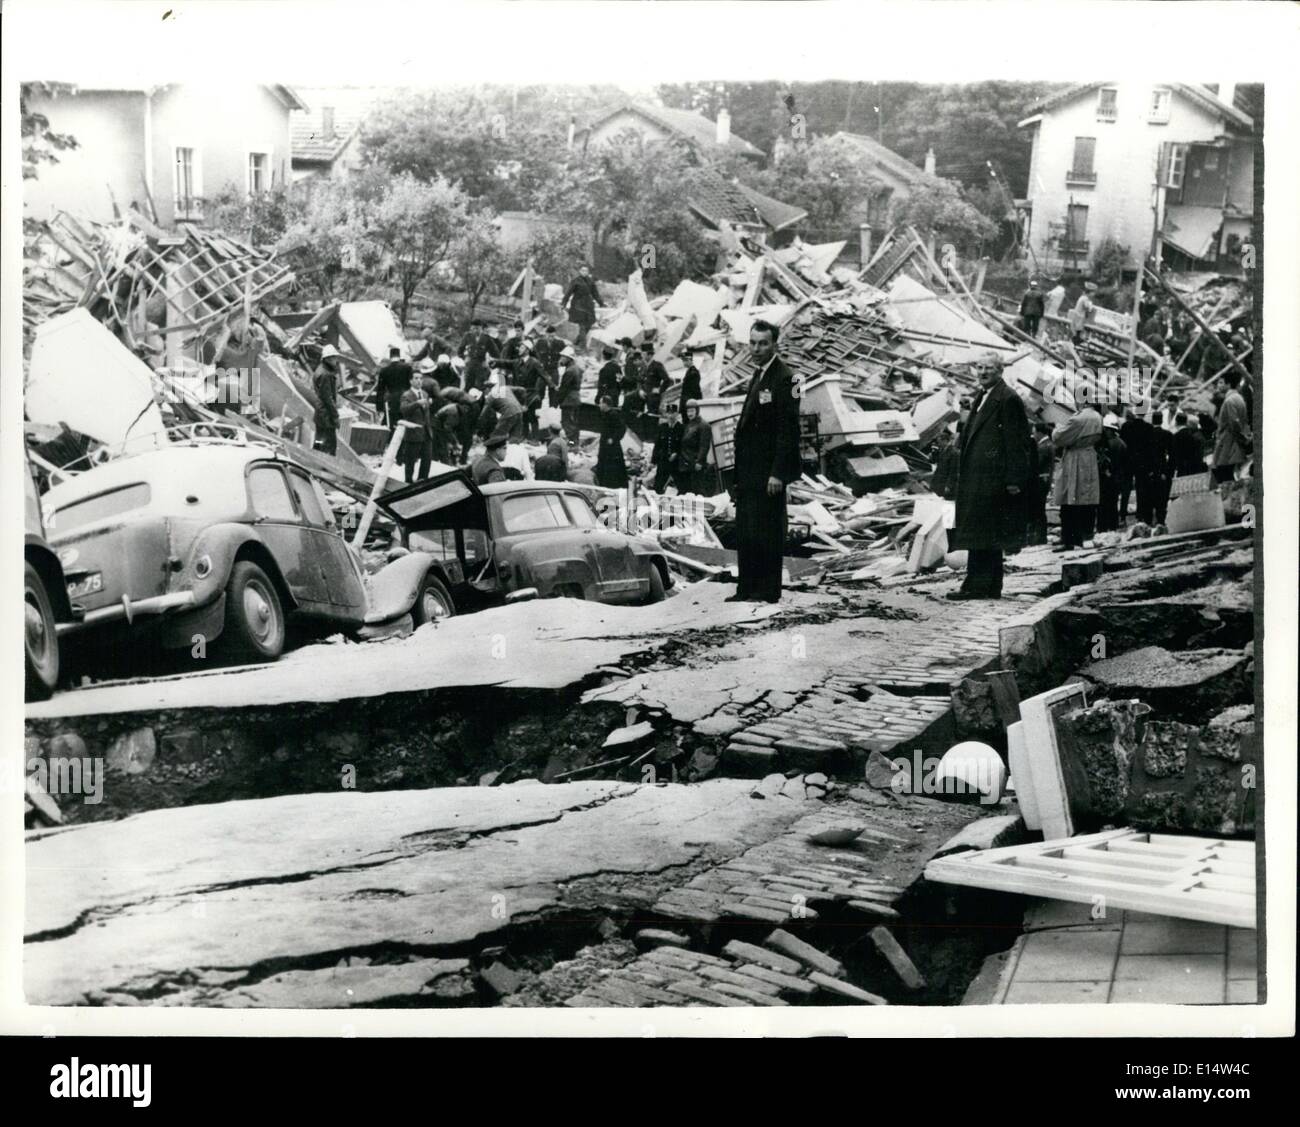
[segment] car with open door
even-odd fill
[[[397,525],[402,545],[415,554],[433,557],[439,597],[444,590],[457,613],[495,605],[534,590],[539,597],[566,596],[611,604],[652,603],[663,599],[672,582],[664,554],[651,543],[604,526],[589,495],[580,486],[554,482],[524,481],[475,485],[466,470],[456,469],[383,495],[378,506]]]

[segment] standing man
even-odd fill
[[[707,423],[702,420],[698,400],[685,400],[684,410],[685,420],[680,440],[677,461],[677,477],[679,491],[711,497],[716,491],[716,472],[711,472],[708,462],[712,444],[712,433]]]
[[[1250,427],[1245,400],[1239,390],[1240,372],[1230,369],[1219,378],[1219,387],[1224,397],[1217,415],[1215,444],[1212,461],[1214,482],[1218,483],[1234,480],[1237,469],[1249,459],[1251,442]]]
[[[683,429],[683,425],[678,419],[677,404],[669,403],[657,428],[653,449],[652,464],[657,468],[652,488],[657,493],[663,493],[671,481],[676,481],[679,493],[685,493],[684,479],[677,475],[678,460]]]
[[[686,367],[680,389],[679,403],[682,407],[683,412],[688,401],[693,400],[697,401],[702,398],[701,385],[701,374],[694,361],[694,350],[687,348],[682,355],[686,363]]]
[[[647,340],[640,345],[643,357],[640,379],[641,389],[645,405],[645,412],[651,416],[658,417],[662,392],[671,382],[664,365],[654,357],[655,345]]]
[[[1164,427],[1163,411],[1154,411],[1151,420],[1155,452],[1155,482],[1153,504],[1153,516],[1156,523],[1165,523],[1173,476],[1175,472],[1174,465],[1173,434]]]
[[[1066,286],[1059,280],[1046,295],[1045,308],[1045,315],[1051,317],[1058,317],[1066,296]]]
[[[541,340],[536,343],[534,353],[540,361],[553,386],[559,370],[561,356],[565,346],[562,340],[556,333],[555,326],[548,326]]]
[[[462,342],[460,352],[465,361],[465,390],[482,389],[488,374],[488,359],[499,357],[499,345],[485,334],[480,320],[474,320],[471,325],[471,331]]]
[[[399,453],[407,483],[428,478],[432,455],[432,402],[422,387],[421,376],[413,373],[407,390],[401,396],[399,402],[399,419],[411,424],[404,428]]]
[[[1022,330],[1031,337],[1037,337],[1041,320],[1045,310],[1045,301],[1044,296],[1039,289],[1037,280],[1030,279],[1028,288],[1022,297],[1019,312]]]
[[[390,348],[388,361],[377,373],[375,397],[375,407],[384,423],[391,428],[395,427],[400,417],[400,405],[403,394],[411,387],[412,366],[401,359],[401,349],[395,346]]]
[[[1190,416],[1181,410],[1175,414],[1175,431],[1172,437],[1174,477],[1202,474],[1206,471],[1204,445],[1204,437],[1200,431],[1195,416]]]
[[[597,402],[600,398],[608,396],[617,408],[619,401],[621,372],[616,359],[617,352],[613,347],[606,345],[601,352],[604,362],[598,373],[597,392]]]
[[[1136,520],[1148,524],[1154,523],[1158,450],[1153,426],[1130,406],[1125,408],[1125,420],[1119,429],[1119,435],[1128,452],[1130,476],[1127,484],[1122,490],[1119,505],[1121,526],[1127,515],[1130,491],[1136,491]]]
[[[1016,551],[1024,546],[1027,531],[1030,478],[1036,470],[1036,458],[1031,459],[1034,448],[1023,402],[1002,377],[1002,357],[991,351],[983,354],[973,367],[981,386],[962,431],[956,495],[956,521],[949,540],[952,548],[968,550],[967,573],[959,590],[947,593],[949,599],[992,599],[1001,597],[1004,551]]]
[[[562,304],[569,309],[569,317],[580,329],[575,343],[580,347],[584,344],[588,332],[596,319],[595,311],[599,296],[595,281],[592,277],[590,268],[585,264],[579,268],[579,273],[569,285]]]
[[[578,413],[581,401],[580,397],[581,375],[574,350],[570,347],[565,347],[561,354],[562,367],[556,392],[561,414],[562,427],[570,444],[576,444],[579,439]]]
[[[1085,328],[1092,323],[1095,317],[1095,305],[1091,295],[1097,291],[1096,283],[1086,281],[1083,294],[1081,293],[1069,315],[1071,338],[1071,343],[1078,346],[1082,341]]]
[[[1122,525],[1119,507],[1120,498],[1125,492],[1129,478],[1129,465],[1127,449],[1119,435],[1120,419],[1112,412],[1107,412],[1103,419],[1103,432],[1097,450],[1100,484],[1100,499],[1097,517],[1097,531],[1117,531]]]
[[[500,459],[504,452],[507,444],[507,438],[503,432],[494,432],[485,441],[485,453],[472,464],[471,472],[475,485],[489,484],[508,480],[503,463]]]
[[[756,365],[735,431],[734,445],[738,587],[728,601],[779,601],[781,592],[782,557],[787,531],[786,485],[800,476],[798,391],[791,372],[777,354],[778,329],[766,320],[755,320],[750,331],[750,350]]]
[[[314,446],[330,456],[336,454],[339,419],[337,396],[339,354],[335,346],[326,344],[322,351],[320,363],[313,376],[313,387],[317,402],[314,414],[315,437]]]

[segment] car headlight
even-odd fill
[[[212,562],[211,557],[205,554],[200,556],[195,560],[194,571],[197,578],[202,579],[206,578],[212,571]]]

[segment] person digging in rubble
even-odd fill
[[[534,465],[534,476],[537,481],[564,482],[567,478],[567,456],[566,445],[561,437],[552,439],[548,445],[546,454],[539,457]]]
[[[400,417],[400,406],[403,395],[410,388],[412,380],[412,367],[401,358],[401,349],[395,346],[389,349],[389,360],[378,370],[375,391],[375,407],[381,418],[390,429],[395,427]]]
[[[655,493],[663,493],[671,482],[675,482],[679,493],[685,492],[682,482],[677,477],[678,457],[680,450],[680,443],[684,428],[678,417],[677,405],[671,402],[666,408],[657,427],[653,450],[652,463],[656,468],[653,486]]]
[[[459,401],[444,395],[444,402],[434,412],[431,424],[431,443],[433,459],[445,465],[455,465],[459,460],[459,442],[458,438],[461,406]],[[458,389],[451,389],[458,396],[464,396]]]
[[[409,483],[427,478],[429,473],[432,455],[432,402],[423,389],[420,374],[412,374],[408,388],[399,399],[399,418],[410,425],[404,428],[398,455],[404,468],[405,480]]]
[[[738,578],[737,591],[727,601],[779,601],[781,593],[782,559],[787,530],[786,486],[800,476],[798,391],[792,373],[777,354],[778,328],[761,318],[753,323],[750,333],[750,351],[756,365],[734,433],[734,488],[736,509],[737,562]]]
[[[619,412],[613,405],[612,399],[607,396],[599,400],[601,423],[599,452],[595,468],[595,481],[598,486],[619,489],[626,487],[629,481],[621,441],[627,428]]]
[[[315,436],[314,447],[329,455],[335,455],[337,447],[337,435],[339,423],[339,413],[337,401],[337,392],[340,357],[336,347],[327,344],[322,351],[320,362],[313,375],[313,388],[317,401],[314,413]]]
[[[716,493],[716,478],[708,460],[712,445],[712,431],[708,424],[701,418],[699,400],[690,399],[685,402],[685,420],[680,438],[677,459],[677,478],[679,492],[710,496]]]
[[[432,373],[440,388],[444,390],[451,388],[459,389],[460,383],[459,377],[451,361],[450,355],[446,353],[440,353],[437,357]]]
[[[967,573],[959,590],[947,593],[948,599],[994,599],[1002,597],[1003,553],[1024,547],[1028,522],[1027,509],[1031,476],[1036,470],[1033,443],[1023,402],[1003,379],[1003,360],[992,350],[979,357],[973,366],[981,387],[962,430],[956,497],[955,525],[948,539],[951,548],[968,550]]]

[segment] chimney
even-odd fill
[[[716,126],[716,140],[718,145],[728,145],[731,135],[730,122],[731,120],[729,110],[723,108],[718,111]]]
[[[936,168],[936,158],[932,147],[928,148],[924,160],[924,173],[934,177]]]
[[[335,135],[335,108],[331,106],[322,107],[322,136],[327,139],[332,139]]]
[[[1235,82],[1219,82],[1217,95],[1220,100],[1230,106],[1233,105],[1233,101],[1235,93]]]

